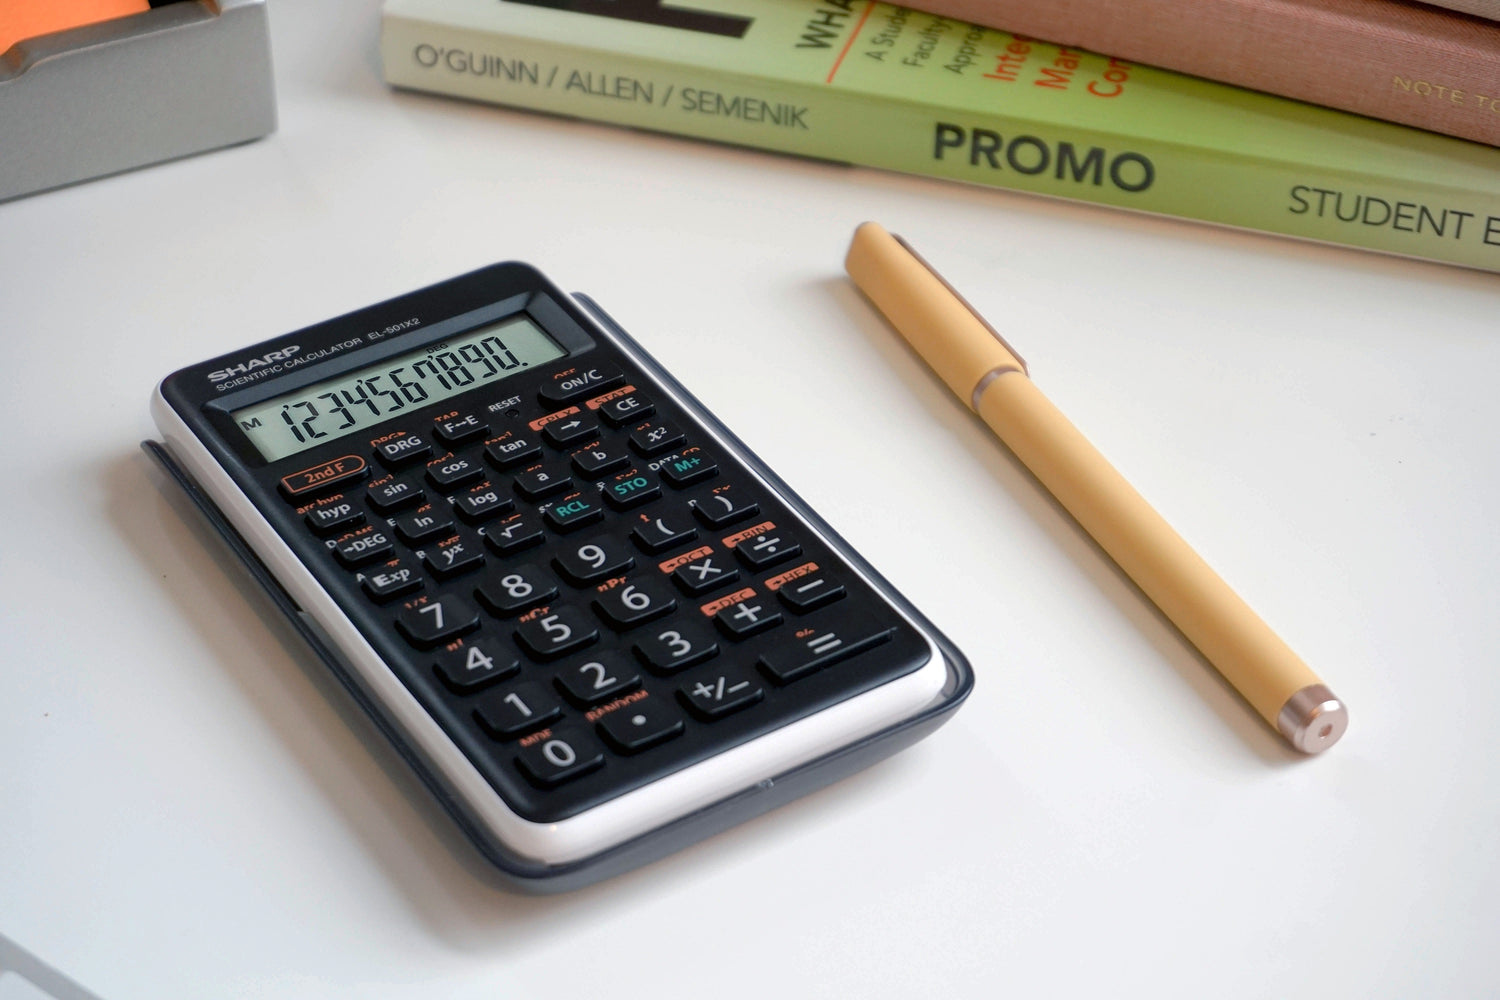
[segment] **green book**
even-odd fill
[[[789,153],[1067,198],[1500,271],[1500,149],[1069,49],[869,0],[681,0],[681,7],[656,0],[384,0],[382,49],[385,79],[397,86]]]

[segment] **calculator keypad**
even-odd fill
[[[653,381],[626,366],[602,362],[524,377],[393,421],[369,441],[367,455],[337,457],[340,492],[321,490],[311,497],[278,487],[308,541],[328,553],[327,565],[372,622],[371,642],[475,766],[521,815],[540,822],[556,821],[824,708],[921,666],[928,648],[918,633],[799,516]],[[292,486],[329,470],[310,466]]]

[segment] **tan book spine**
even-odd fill
[[[1500,23],[1402,0],[979,0],[912,0],[911,6],[956,19],[1390,121],[1500,146]]]

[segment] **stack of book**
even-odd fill
[[[1500,23],[1500,0],[1443,0],[1456,11],[1393,0],[916,0],[922,11],[865,0],[599,0],[385,0],[382,49],[386,79],[398,86],[761,148],[1068,198],[1500,271]]]

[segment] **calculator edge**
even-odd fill
[[[153,415],[168,447],[152,453],[174,465],[173,474],[248,565],[266,589],[282,589],[282,607],[484,853],[516,885],[536,891],[561,891],[634,868],[831,782],[904,747],[937,728],[966,697],[972,684],[972,671],[950,643],[778,477],[589,298],[576,294],[571,300],[585,316],[652,373],[703,424],[737,452],[739,457],[883,594],[923,634],[935,656],[917,672],[941,671],[940,683],[926,682],[934,692],[915,712],[901,706],[902,717],[890,719],[874,729],[739,790],[718,789],[718,797],[652,827],[579,856],[555,853],[550,861],[546,844],[525,843],[542,856],[534,857],[502,837],[474,806],[476,801],[493,800],[516,822],[541,829],[557,825],[533,823],[509,811],[487,782],[413,698],[410,712],[396,711],[387,694],[369,691],[370,676],[349,664],[340,640],[325,633],[329,627],[385,670],[400,695],[412,696],[334,602],[311,622],[285,587],[286,580],[263,562],[271,554],[282,556],[282,573],[308,572],[265,520],[157,386],[152,402]],[[433,749],[408,728],[414,715],[425,721],[462,766],[430,756]],[[239,507],[240,520],[274,540],[270,554],[251,547],[240,535],[233,508]],[[866,698],[891,688],[889,683],[855,698]]]

